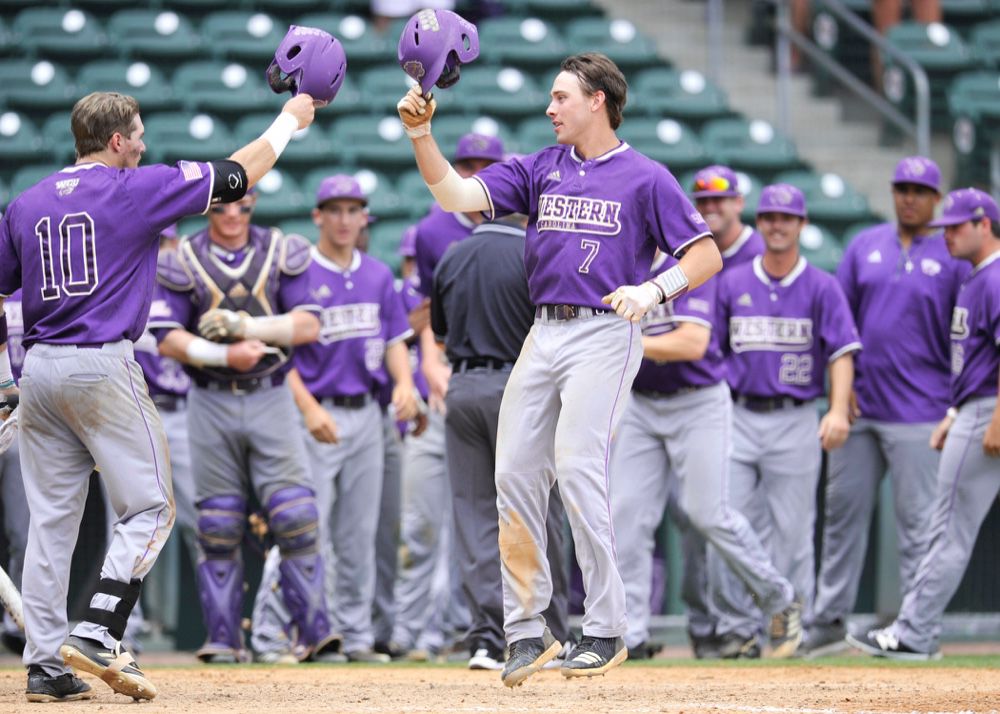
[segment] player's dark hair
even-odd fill
[[[139,104],[133,97],[115,92],[94,92],[80,99],[74,106],[71,116],[71,127],[74,137],[77,158],[104,151],[113,135],[118,132],[127,137],[131,134],[135,118],[139,115]]]
[[[565,58],[560,66],[561,70],[576,75],[585,94],[592,96],[598,91],[603,91],[605,96],[605,104],[611,128],[616,129],[621,125],[623,111],[626,106],[628,86],[624,75],[615,63],[606,55],[599,53],[582,53]]]

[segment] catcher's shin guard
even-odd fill
[[[196,655],[204,661],[238,661],[244,658],[243,636],[240,626],[243,588],[243,566],[239,553],[245,522],[246,501],[238,496],[217,496],[199,502],[198,537],[206,557],[198,566],[198,587],[207,635],[205,644]]]
[[[273,494],[268,503],[268,515],[271,531],[277,541],[282,557],[280,566],[282,595],[297,628],[299,641],[305,646],[301,656],[308,656],[313,650],[330,649],[339,638],[332,633],[326,605],[324,564],[317,546],[318,514],[312,489],[297,486],[284,488]]]

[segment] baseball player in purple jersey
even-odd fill
[[[383,424],[376,393],[391,375],[394,385],[391,403],[399,419],[410,420],[417,414],[406,340],[411,333],[388,266],[357,250],[358,239],[368,222],[367,200],[356,180],[347,174],[326,177],[318,189],[313,219],[321,232],[308,273],[311,301],[318,306],[320,321],[319,340],[296,351],[290,386],[307,431],[305,443],[320,511],[321,532],[333,553],[330,599],[331,618],[343,638],[343,652],[349,661],[384,662],[389,657],[373,651],[372,609],[375,581],[375,535],[379,517],[383,470]]]
[[[718,324],[727,328],[720,332],[733,398],[733,440],[727,505],[744,513],[769,552],[775,568],[794,585],[796,596],[808,613],[814,586],[813,536],[816,495],[822,450],[838,449],[847,438],[849,426],[849,398],[853,376],[853,353],[862,347],[843,292],[833,277],[809,264],[799,253],[799,233],[807,221],[805,199],[798,189],[785,183],[764,188],[757,209],[757,223],[766,245],[765,254],[726,272],[719,281]],[[747,596],[725,604],[719,592],[740,595],[739,590],[723,585],[730,572],[713,558],[711,553],[709,569],[714,602],[722,605],[716,633],[722,641],[733,640],[747,650],[756,648],[761,619],[760,610]],[[830,374],[829,411],[819,420],[813,401],[824,394],[824,377]],[[771,642],[787,636],[772,619]],[[742,576],[729,558],[726,565]],[[798,642],[784,653],[794,654]]]
[[[8,558],[6,564],[6,571],[17,588],[21,588],[24,560],[29,528],[29,511],[22,476],[18,445],[16,439],[9,449],[0,456],[0,502],[3,508],[4,531],[8,545]],[[4,316],[7,332],[6,344],[14,380],[19,383],[25,354],[22,342],[24,332],[20,289],[4,301]],[[0,638],[8,649],[20,655],[25,647],[24,631],[17,626],[5,610],[0,631]]]
[[[250,224],[256,196],[249,194],[234,204],[212,207],[207,228],[183,239],[177,250],[159,254],[156,318],[151,320],[162,354],[184,363],[193,383],[188,396],[188,426],[198,512],[197,530],[203,556],[198,568],[198,582],[207,637],[197,656],[204,662],[236,662],[246,660],[241,627],[243,568],[240,551],[247,519],[248,491],[253,488],[261,505],[266,509],[269,529],[281,552],[281,593],[296,625],[295,654],[300,660],[337,646],[339,639],[331,629],[324,597],[324,566],[319,550],[317,505],[300,434],[273,426],[296,422],[295,406],[285,382],[292,347],[316,340],[320,330],[309,276],[310,244],[302,237]]]
[[[951,258],[939,230],[929,225],[939,199],[940,172],[934,162],[924,157],[907,157],[898,163],[891,183],[897,221],[875,226],[859,233],[849,245],[836,273],[857,322],[865,350],[858,355],[854,395],[854,422],[844,447],[830,454],[826,491],[822,551],[813,616],[808,628],[804,651],[810,658],[845,650],[846,618],[853,610],[867,548],[868,529],[880,481],[888,468],[892,484],[902,593],[909,589],[928,544],[928,520],[932,511],[939,455],[927,445],[930,436],[949,404],[948,333],[952,310],[962,280],[969,271],[968,263]]]
[[[28,633],[23,662],[28,666],[28,700],[59,701],[91,697],[90,688],[71,673],[70,666],[98,675],[116,691],[138,698],[152,698],[157,691],[121,644],[127,619],[139,596],[139,588],[175,521],[166,435],[133,355],[133,343],[143,332],[150,308],[160,232],[183,216],[206,211],[213,203],[237,201],[274,163],[295,130],[310,125],[314,111],[312,98],[304,93],[288,101],[274,126],[226,160],[138,167],[145,146],[138,104],[132,97],[98,91],[76,102],[71,117],[78,163],[54,173],[14,199],[0,223],[0,295],[8,296],[21,287],[26,358],[21,379],[20,425],[21,461],[31,518],[22,591]],[[67,638],[65,595],[68,585],[69,565],[84,507],[88,477],[97,464],[118,518],[98,583],[83,620]],[[0,363],[0,390],[11,386],[10,368]]]
[[[890,626],[863,634],[848,634],[847,640],[866,653],[897,659],[923,660],[940,658],[939,641],[943,611],[959,586],[974,547],[977,534],[1000,490],[1000,409],[997,402],[1000,371],[1000,212],[995,201],[987,193],[971,188],[951,192],[945,199],[941,218],[930,225],[944,228],[944,240],[951,255],[974,266],[960,286],[951,321],[951,405],[931,436],[930,447],[942,450],[937,477],[937,490],[929,525],[929,547],[905,593],[898,617]]]
[[[536,319],[506,386],[499,419],[496,469],[506,636],[510,654],[501,680],[515,687],[558,654],[561,646],[546,628],[541,612],[549,605],[551,582],[545,555],[545,522],[550,485],[557,479],[569,518],[586,589],[583,637],[560,669],[566,677],[600,675],[627,658],[625,592],[618,570],[608,497],[607,468],[611,439],[641,359],[640,332],[634,323],[654,306],[701,284],[721,268],[721,258],[705,223],[667,169],[641,155],[616,137],[628,87],[618,67],[603,54],[590,53],[567,57],[553,83],[547,115],[552,122],[557,145],[525,157],[491,165],[472,178],[462,179],[442,156],[429,130],[435,105],[414,88],[399,102],[399,111],[425,181],[439,203],[448,211],[520,212],[529,215],[524,258],[531,300],[537,307]],[[644,283],[656,247],[683,258],[653,281]]]

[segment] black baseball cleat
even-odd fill
[[[47,703],[52,702],[64,702],[91,699],[94,695],[89,685],[71,673],[66,673],[56,676],[47,675],[41,666],[31,665],[28,669],[28,679],[26,693],[26,697],[29,702]]]
[[[869,630],[866,634],[856,635],[848,633],[845,640],[852,646],[870,655],[892,659],[910,661],[917,661],[938,660],[942,658],[939,650],[932,652],[923,652],[915,650],[899,640],[891,628]]]
[[[119,641],[111,651],[97,640],[70,635],[60,648],[60,653],[66,665],[92,674],[102,679],[116,692],[138,699],[152,699],[158,694],[155,687],[142,673],[131,654],[123,649]]]
[[[793,657],[801,644],[803,636],[803,630],[801,618],[802,614],[802,607],[799,602],[794,601],[782,611],[772,616],[769,631],[772,649],[769,657],[776,659],[785,659]]]
[[[564,677],[585,677],[601,675],[628,659],[628,650],[625,646],[623,638],[598,638],[584,635],[581,640],[569,655],[560,669]]]
[[[510,644],[508,660],[501,674],[501,679],[505,685],[512,688],[521,684],[530,676],[538,671],[548,662],[558,655],[563,646],[552,635],[548,628],[544,628],[542,637],[520,639]]]

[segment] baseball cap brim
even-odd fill
[[[692,197],[696,199],[700,198],[721,197],[739,197],[743,195],[737,190],[731,190],[727,191],[696,191],[691,194]]]
[[[891,182],[891,186],[910,184],[923,186],[931,189],[940,195],[940,189],[938,185],[929,181],[921,180],[912,178],[908,178],[903,180],[895,180]]]
[[[953,216],[942,216],[938,219],[928,223],[928,227],[940,228],[959,225],[972,220],[978,217],[970,216]]]

